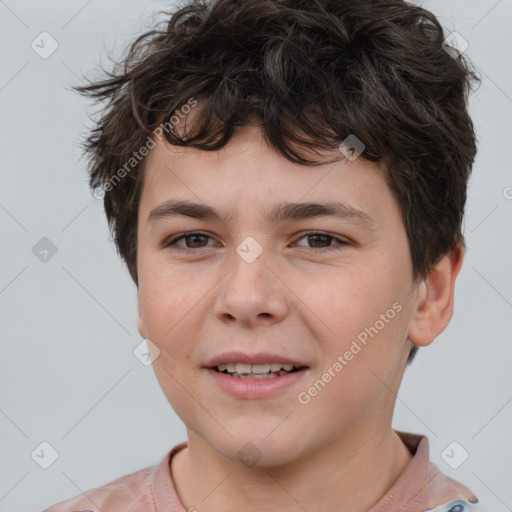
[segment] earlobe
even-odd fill
[[[455,280],[462,265],[464,254],[463,246],[459,245],[456,249],[445,255],[437,264],[424,281],[419,284],[417,291],[417,300],[408,331],[408,339],[414,344],[420,346],[426,346],[432,343],[437,336],[446,328],[452,317],[453,312]]]

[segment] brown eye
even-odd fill
[[[180,235],[172,239],[165,243],[165,247],[170,247],[178,249],[176,250],[188,251],[192,251],[196,249],[200,249],[208,246],[204,243],[209,239],[212,240],[210,236],[200,232],[188,232]],[[182,241],[180,240],[185,240],[185,245],[179,244],[176,242]]]
[[[307,239],[308,243],[312,244],[312,247],[309,247],[310,249],[323,251],[328,250],[335,250],[340,249],[349,244],[348,241],[331,235],[327,233],[319,232],[307,232],[309,233],[304,233],[300,240]],[[332,241],[338,242],[331,246]]]

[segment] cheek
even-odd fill
[[[139,299],[143,323],[146,335],[161,351],[160,357],[154,362],[161,366],[176,368],[190,357],[191,344],[187,342],[193,331],[192,323],[197,315],[197,309],[200,305],[200,292],[204,293],[204,288],[199,287],[193,280],[186,280],[178,275],[173,276],[165,275],[156,268],[149,273],[141,272],[139,282]]]
[[[197,315],[197,300],[192,288],[184,289],[184,281],[177,276],[173,279],[165,278],[160,271],[142,276],[139,294],[141,305],[141,309],[148,338],[157,346],[160,352],[152,365],[154,371],[161,388],[171,406],[184,421],[193,422],[193,415],[200,413],[194,409],[190,395],[197,396],[196,386],[194,382],[195,374],[190,373],[190,368],[194,347],[192,340],[197,334],[192,323]]]
[[[379,315],[387,310],[397,298],[393,298],[394,290],[381,277],[382,273],[373,271],[369,268],[363,265],[347,268],[339,268],[317,280],[305,277],[303,284],[301,295],[307,298],[304,302],[322,321],[328,332],[337,338],[346,339],[356,335],[366,327],[379,319]]]
[[[362,366],[374,368],[376,372],[380,369],[386,373],[386,367],[391,368],[398,360],[403,345],[407,325],[405,297],[405,281],[399,277],[391,280],[390,275],[383,267],[362,267],[340,272],[313,293],[313,289],[304,291],[311,299],[309,309],[315,312],[322,321],[314,323],[318,327],[314,334],[317,339],[321,340],[327,359],[322,363],[326,367],[332,365],[338,356],[346,354],[347,366]],[[370,371],[366,369],[367,376],[372,377]]]
[[[202,279],[198,279],[196,273],[189,271],[183,266],[172,266],[158,258],[141,258],[139,277],[139,296],[142,300],[142,307],[145,314],[145,319],[152,327],[160,332],[165,328],[169,329],[173,325],[185,317],[189,311],[193,314],[191,310],[204,294],[207,287]]]

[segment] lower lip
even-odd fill
[[[256,399],[272,397],[302,380],[309,371],[308,366],[302,369],[279,377],[264,379],[244,379],[236,378],[209,368],[206,369],[208,373],[223,391],[238,398],[247,399]]]

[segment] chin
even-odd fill
[[[223,436],[222,440],[212,440],[211,445],[215,448],[218,453],[234,462],[240,463],[248,468],[268,468],[286,465],[294,461],[303,455],[301,452],[303,448],[295,439],[293,435],[274,432],[269,435],[267,434],[275,427],[275,423],[272,428],[261,430],[259,432],[248,430],[242,434],[231,437]]]

